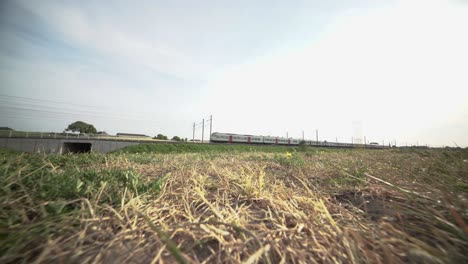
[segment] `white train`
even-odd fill
[[[217,143],[232,143],[255,144],[282,145],[299,145],[302,139],[287,138],[281,137],[262,136],[248,135],[233,134],[229,133],[225,133],[213,132],[210,138],[210,142]],[[355,147],[376,148],[384,148],[386,147],[376,144],[359,144],[343,143],[322,141],[318,141],[304,140],[305,145],[315,146],[332,147],[351,148]]]

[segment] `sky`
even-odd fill
[[[166,135],[192,138],[193,124],[196,123],[196,137],[201,138],[201,121],[213,115],[213,131],[231,133],[295,137],[315,139],[317,129],[320,140],[347,142],[367,140],[386,144],[396,141],[397,145],[468,146],[468,0],[318,1],[184,1],[7,1],[0,2],[0,125],[28,131],[63,131],[69,123],[80,120],[93,124],[99,131]],[[205,135],[207,139],[209,127],[206,122]]]

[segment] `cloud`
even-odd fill
[[[251,2],[207,3],[142,2],[136,5],[117,2],[110,5],[97,2],[43,2],[17,1],[8,3],[1,18],[0,74],[8,94],[67,101],[74,100],[100,105],[118,112],[144,112],[161,121],[137,125],[142,132],[165,129],[190,136],[190,123],[211,113],[215,116],[215,130],[242,133],[282,135],[288,130],[292,136],[301,136],[301,130],[311,133],[318,127],[323,137],[349,139],[353,134],[352,121],[362,121],[364,133],[368,138],[414,140],[421,137],[443,145],[444,133],[468,144],[459,131],[467,129],[467,66],[466,5],[445,1],[336,1],[330,2],[300,1],[292,3]],[[129,122],[115,123],[107,122],[108,131],[137,126]],[[434,138],[427,131],[440,131],[449,130]]]
[[[98,15],[94,14],[87,9],[89,7],[70,4],[32,4],[29,2],[22,2],[23,7],[42,19],[47,26],[55,31],[62,41],[72,46],[92,52],[108,60],[120,64],[130,64],[129,68],[136,70],[144,68],[169,76],[176,79],[198,79],[206,69],[205,65],[188,60],[185,56],[172,49],[162,41],[148,36],[133,34],[130,31],[119,28],[118,18],[110,12],[103,12]]]
[[[468,35],[464,34],[468,25],[467,9],[455,3],[450,4],[441,1],[412,3],[401,1],[394,5],[364,10],[350,9],[335,19],[307,48],[283,54],[277,54],[232,67],[216,78],[211,84],[214,91],[213,98],[224,98],[210,105],[231,121],[223,125],[229,128],[239,127],[247,119],[256,120],[249,123],[254,127],[260,122],[265,126],[270,126],[275,133],[280,133],[289,127],[306,127],[310,131],[319,125],[330,132],[329,137],[350,135],[350,124],[355,120],[362,120],[368,136],[384,138],[405,138],[414,141],[431,133],[429,128],[450,127],[455,130],[468,129],[466,116],[468,112],[468,81],[466,77],[468,56]],[[252,113],[259,114],[263,119],[266,115],[269,122],[257,121]],[[458,140],[468,144],[468,139],[458,136]],[[440,145],[444,140],[441,136],[437,141]],[[308,122],[315,125],[304,125],[304,119]],[[270,132],[260,128],[260,132]]]

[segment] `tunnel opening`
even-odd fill
[[[92,148],[92,144],[90,143],[77,143],[65,142],[63,148],[63,154],[72,153],[90,153]]]

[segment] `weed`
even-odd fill
[[[290,167],[300,167],[304,165],[305,165],[305,161],[301,154],[297,153],[286,152],[285,154],[277,154],[274,156],[274,160],[278,163],[283,166]]]
[[[288,146],[275,146],[253,145],[248,145],[214,144],[140,144],[138,145],[130,146],[123,149],[117,151],[117,153],[162,153],[166,154],[171,153],[234,153],[253,152],[276,153],[283,153],[289,151],[297,151],[298,147]]]

